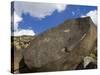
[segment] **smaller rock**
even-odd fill
[[[84,62],[83,65],[84,63],[84,68],[88,67],[86,66],[90,64],[88,63],[92,63],[90,62],[95,63],[97,61],[93,58],[89,56],[87,56],[84,58]]]

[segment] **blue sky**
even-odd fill
[[[56,26],[62,23],[66,20],[75,18],[89,16],[91,17],[93,21],[96,21],[93,23],[96,23],[97,13],[97,7],[95,6],[88,6],[76,5],[60,4],[55,4],[55,5],[50,4],[44,5],[47,3],[32,3],[34,4],[30,3],[32,4],[26,2],[24,3],[19,3],[21,2],[16,3],[15,1],[14,5],[15,4],[12,8],[14,7],[14,10],[12,10],[13,14],[15,12],[19,20],[20,18],[20,20],[16,22],[18,23],[15,23],[16,25],[13,25],[16,27],[16,26],[17,24],[17,28],[17,29],[14,30],[16,36],[16,34],[18,35],[22,35],[20,34],[25,35],[25,34],[27,35],[29,30],[33,31],[33,34],[32,32],[28,35],[32,35],[30,34],[35,35],[41,33],[44,31],[46,31],[46,30]],[[21,32],[21,30],[24,30],[24,32]],[[14,17],[16,17],[15,15]],[[15,18],[14,20],[16,20]],[[31,8],[33,9],[30,9]]]

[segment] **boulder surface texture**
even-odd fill
[[[25,49],[23,49],[23,55],[24,61],[28,68],[33,72],[39,72],[56,71],[73,70],[77,67],[78,64],[82,61],[85,56],[88,56],[92,49],[96,41],[97,37],[96,27],[92,21],[90,17],[86,17],[84,18],[79,18],[71,20],[63,21],[65,22],[61,24],[46,31],[40,34],[35,36],[35,39],[30,42],[30,46],[29,46]]]

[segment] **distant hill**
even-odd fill
[[[30,43],[30,41],[34,39],[34,36],[29,36],[26,35],[22,36],[11,36],[11,42],[14,47],[18,50],[24,48],[26,48]]]

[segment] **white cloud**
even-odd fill
[[[19,30],[18,27],[19,29],[19,22],[20,22],[24,19],[21,17],[23,13],[25,14],[29,13],[30,15],[39,19],[43,19],[44,18],[47,16],[48,16],[52,15],[55,10],[57,10],[59,13],[65,10],[66,6],[66,4],[55,4],[51,3],[53,4],[49,3],[35,3],[21,2],[14,2],[14,10],[15,8],[14,15],[14,36],[29,35],[35,35],[34,31],[30,29],[25,29],[27,30],[23,29]]]
[[[20,16],[23,14],[21,13],[28,13],[32,16],[40,19],[45,18],[47,16],[52,15],[52,13],[56,10],[59,12],[64,11],[66,7],[66,4],[60,4],[46,3],[32,3],[28,2],[30,3],[26,2],[15,2],[14,6],[15,8],[16,13]]]
[[[34,31],[30,29],[25,29],[27,30],[23,29],[18,30],[20,29],[18,29],[19,23],[20,22],[24,19],[22,18],[18,15],[17,15],[15,11],[12,17],[12,20],[14,20],[14,31],[12,34],[13,37],[13,35],[16,36],[29,35],[35,36],[33,35],[35,35]],[[14,19],[13,18],[14,15]]]
[[[88,14],[81,16],[83,17],[90,16],[95,25],[97,25],[97,10],[94,10],[87,13]]]
[[[26,29],[23,29],[15,31],[12,35],[14,34],[14,36],[17,36],[28,35],[34,36],[36,34],[32,31],[34,30]]]
[[[66,8],[66,4],[56,4],[56,8],[58,12],[64,11]]]
[[[22,22],[22,18],[16,14],[16,13],[15,11],[13,17],[14,15],[14,29],[15,31],[18,30],[18,24],[21,20]]]

